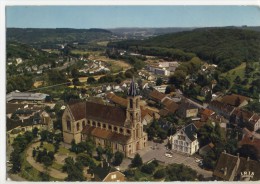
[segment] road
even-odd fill
[[[184,155],[179,153],[172,152],[173,157],[171,158],[165,156],[165,153],[168,152],[168,151],[165,146],[167,142],[166,140],[165,142],[161,144],[157,144],[157,146],[156,147],[156,143],[148,142],[148,146],[144,149],[143,150],[139,150],[138,152],[142,158],[144,163],[145,163],[151,160],[155,159],[162,162],[166,165],[174,163],[179,164],[183,164],[197,171],[198,174],[202,174],[205,178],[212,177],[212,171],[208,171],[203,169],[198,166],[198,163],[195,162],[195,158],[191,156]],[[126,159],[121,165],[121,169],[123,170],[126,168],[127,164],[129,164],[131,163],[130,159]],[[131,157],[134,157],[134,155],[131,155]]]

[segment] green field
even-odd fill
[[[235,68],[227,72],[222,74],[221,76],[225,77],[226,78],[231,82],[233,82],[238,75],[242,80],[244,77],[245,70],[246,64],[247,63],[242,63],[242,64]]]
[[[234,81],[238,75],[243,81],[245,78],[245,74],[246,64],[244,61],[242,64],[235,68],[225,73],[221,74],[221,76],[226,78],[230,81],[231,85],[232,87],[234,83]],[[250,86],[249,84],[256,78],[254,78],[254,74],[257,72],[259,72],[260,68],[260,63],[255,62],[254,64],[253,62],[254,70],[254,71],[250,73],[250,77],[248,78],[248,82],[247,87],[251,87]]]

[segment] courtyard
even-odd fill
[[[174,152],[166,149],[167,141],[167,140],[160,144],[159,143],[155,143],[151,141],[148,142],[148,146],[142,150],[139,150],[138,152],[142,158],[143,162],[145,163],[155,159],[161,162],[165,165],[171,164],[174,163],[179,164],[183,164],[195,170],[198,174],[202,174],[205,178],[212,177],[212,171],[208,171],[203,169],[199,167],[198,163],[195,160],[197,159],[193,156],[190,156],[179,153]],[[131,164],[131,159],[127,158],[126,158],[120,166],[121,171],[122,170],[126,170],[127,169],[129,164]],[[165,156],[166,151],[167,152],[171,152],[172,157],[170,158]],[[134,154],[129,157],[133,159],[134,155]]]

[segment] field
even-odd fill
[[[225,73],[221,74],[221,76],[227,78],[230,82],[232,87],[235,82],[234,80],[235,80],[238,75],[242,80],[244,80],[246,76],[245,75],[246,63],[242,63],[242,64],[235,68]],[[255,79],[254,74],[258,72],[259,72],[260,68],[260,63],[255,62],[254,64],[253,62],[254,71],[250,72],[250,76],[248,79],[247,77],[248,81],[248,82],[246,86],[249,87],[249,84]]]

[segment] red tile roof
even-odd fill
[[[112,142],[117,142],[122,144],[126,144],[130,139],[130,136],[127,136],[113,132],[109,130],[103,129],[96,127],[91,127],[87,125],[82,131],[83,134],[92,135],[90,136],[97,137],[103,139],[108,140]]]
[[[107,105],[99,104],[91,102],[77,102],[79,103],[69,104],[69,108],[75,120],[76,121],[84,118],[98,121],[107,122],[107,123],[116,125],[123,126],[124,123],[126,119],[126,113],[125,109],[118,107],[111,106]]]
[[[153,99],[157,101],[161,101],[163,98],[167,96],[167,95],[164,94],[156,90],[152,90],[154,91],[150,92],[149,96]]]
[[[116,95],[113,93],[108,93],[107,96],[108,99],[114,103],[118,104],[123,107],[127,107],[127,99],[125,99]]]
[[[249,99],[248,97],[240,95],[234,94],[230,95],[226,95],[223,97],[222,98],[220,101],[227,104],[237,107],[241,105],[240,104],[244,102],[244,101],[248,101]]]

